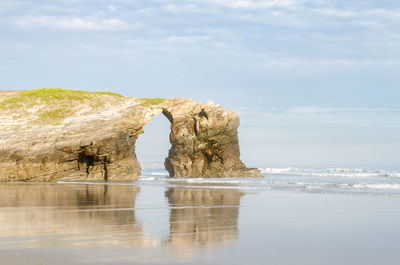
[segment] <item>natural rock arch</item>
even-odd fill
[[[94,115],[82,115],[70,118],[59,128],[40,128],[19,132],[11,138],[0,139],[0,181],[55,181],[62,180],[117,181],[136,180],[140,174],[140,166],[135,153],[135,144],[145,125],[151,121],[154,116],[162,114],[167,117],[171,124],[170,141],[172,146],[165,161],[165,166],[171,177],[257,177],[261,176],[259,169],[247,169],[240,159],[237,129],[239,125],[239,119],[235,112],[227,110],[220,106],[211,103],[205,104],[197,103],[190,99],[182,98],[168,99],[163,102],[150,106],[139,104],[132,98],[128,98],[124,104],[110,110],[105,109]]]
[[[238,140],[237,129],[239,125],[239,118],[233,111],[229,111],[219,106],[212,104],[199,104],[187,99],[176,99],[172,104],[170,103],[160,107],[154,114],[158,116],[161,112],[171,123],[170,141],[171,145],[168,156],[165,160],[165,167],[171,177],[177,177],[193,178],[200,177],[228,177],[251,176],[257,176],[260,172],[256,169],[247,169],[238,156],[240,155]]]

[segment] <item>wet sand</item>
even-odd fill
[[[400,232],[397,228],[400,220],[399,198],[371,196],[358,196],[269,191],[252,192],[239,190],[234,187],[194,187],[142,184],[128,185],[27,183],[23,184],[0,184],[0,264],[151,264],[376,264],[400,264],[400,255],[397,250],[397,242]]]

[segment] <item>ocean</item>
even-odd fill
[[[279,168],[264,167],[259,168],[264,176],[263,178],[215,178],[211,179],[207,178],[181,179],[169,178],[168,174],[162,166],[145,167],[142,171],[142,175],[138,183],[153,185],[184,186],[188,187],[201,184],[202,187],[236,189],[248,191],[258,191],[269,190],[299,192],[322,193],[338,193],[358,195],[367,195],[396,196],[400,195],[400,171],[386,170],[372,170],[356,168],[332,168],[320,169],[289,167]]]

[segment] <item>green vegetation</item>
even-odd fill
[[[37,89],[24,91],[20,91],[17,95],[7,98],[0,102],[0,108],[18,108],[24,106],[32,107],[37,104],[44,103],[48,104],[54,102],[65,101],[69,102],[76,101],[82,102],[85,100],[90,100],[94,99],[96,95],[105,95],[117,97],[123,97],[122,95],[112,92],[98,91],[100,92],[90,92],[79,90],[72,90],[57,88],[43,88]],[[96,100],[100,105],[100,101]]]
[[[23,91],[3,96],[0,96],[0,109],[19,114],[15,119],[26,118],[30,119],[29,126],[33,126],[37,125],[44,126],[48,124],[57,125],[61,125],[63,120],[83,108],[87,109],[90,108],[94,110],[107,104],[118,104],[124,96],[113,92],[106,92],[102,91],[96,92],[90,92],[79,90],[72,90],[57,88],[43,88],[39,89]]]
[[[161,104],[161,103],[165,102],[165,99],[163,98],[140,98],[141,103],[140,105],[145,107],[149,107],[153,105]]]
[[[0,108],[11,107],[22,107],[22,102],[20,98],[21,97],[15,97],[15,96],[6,99],[0,102]]]
[[[91,92],[95,94],[106,95],[112,96],[123,97],[123,96],[119,94],[114,92],[104,91],[99,91],[95,92]]]
[[[40,114],[39,117],[42,119],[51,119],[56,120],[64,118],[65,116],[69,111],[68,109],[64,108],[57,108],[59,109],[55,109],[47,111],[46,111]]]
[[[52,110],[45,111],[39,114],[39,119],[35,122],[42,124],[47,124],[60,125],[63,123],[59,122],[65,118],[66,118],[67,114],[71,113],[72,111],[69,109],[65,107],[61,107],[63,108],[52,109]]]

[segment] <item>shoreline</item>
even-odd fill
[[[220,188],[175,186],[165,184],[149,185],[144,182],[136,185],[108,185],[39,183],[0,185],[0,217],[3,225],[0,231],[0,259],[7,264],[40,264],[44,265],[63,264],[209,264],[218,259],[219,264],[262,264],[266,262],[276,264],[322,264],[316,253],[323,253],[331,261],[323,264],[344,264],[352,260],[357,262],[352,264],[375,264],[374,255],[384,250],[396,255],[398,249],[386,247],[386,241],[397,238],[395,228],[400,220],[400,213],[395,210],[399,198],[364,196],[341,196],[337,194],[321,194],[275,190],[250,192],[224,187]],[[392,265],[391,260],[380,257],[381,262]],[[341,255],[346,248],[354,254]],[[374,250],[370,249],[366,242],[373,242]],[[372,235],[375,241],[369,241]]]

